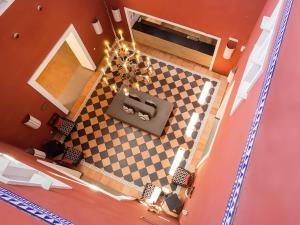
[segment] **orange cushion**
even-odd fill
[[[74,162],[72,160],[68,159],[63,159],[61,160],[63,163],[70,164],[70,165]]]
[[[60,128],[62,126],[63,120],[64,119],[58,118],[55,123],[54,125],[56,128]]]
[[[189,176],[186,176],[184,184],[186,187],[188,185],[191,177],[191,175],[187,175]]]

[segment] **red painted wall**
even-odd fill
[[[232,116],[229,115],[247,60],[254,45],[261,31],[260,24],[262,17],[260,17],[252,33],[247,45],[248,47],[241,59],[239,64],[239,68],[235,77],[235,86],[217,136],[210,156],[197,173],[195,184],[196,188],[191,199],[186,203],[185,207],[189,212],[188,216],[182,216],[180,220],[182,225],[197,225],[201,224],[210,225],[221,224],[222,220],[236,174],[243,150],[245,146],[250,127],[255,111],[264,76],[264,72],[249,94],[247,100],[243,102]],[[261,14],[269,16],[274,8],[277,1],[269,0]],[[247,209],[245,204],[245,214]],[[245,224],[243,222],[235,224]],[[257,223],[248,223],[252,225]]]
[[[19,149],[0,143],[0,147],[1,151],[14,157],[18,160],[46,173],[55,178],[60,180],[68,185],[72,186],[72,190],[53,189],[49,191],[44,190],[41,188],[7,185],[0,183],[1,186],[49,210],[62,217],[71,221],[77,225],[134,225],[145,225],[145,223],[139,218],[143,216],[155,223],[161,225],[179,225],[178,221],[173,218],[163,216],[164,219],[159,218],[154,214],[147,211],[145,207],[136,201],[122,201],[120,202],[100,193],[95,192],[79,184],[53,175],[51,172],[55,174],[65,176],[36,162],[34,157],[25,153]],[[28,216],[19,210],[11,206],[4,202],[0,201],[0,210],[1,224],[9,225],[20,224],[20,220],[24,224],[45,224],[29,215]]]
[[[69,25],[73,23],[92,57],[97,64],[100,60],[103,50],[103,40],[112,38],[111,30],[102,0],[78,0],[70,2],[66,0],[60,0],[50,1],[42,0],[38,2],[31,0],[26,1],[15,1],[10,7],[0,18],[0,66],[1,70],[0,83],[0,111],[1,115],[0,124],[0,140],[25,148],[39,145],[50,138],[49,129],[46,124],[53,112],[60,112],[50,102],[47,111],[41,111],[41,104],[49,102],[30,86],[26,83]],[[228,36],[239,38],[241,44],[245,44],[265,0],[257,0],[244,7],[245,3],[237,0],[223,2],[205,0],[200,2],[193,0],[188,4],[181,1],[152,1],[151,3],[133,0],[121,1],[114,0],[111,5],[115,6],[122,5],[159,17],[219,36],[223,39],[214,70],[225,73],[235,65],[240,55],[237,50],[232,59],[228,61],[222,59],[222,53]],[[28,112],[42,121],[42,127],[38,130],[34,130],[23,125],[22,121]],[[97,36],[90,24],[94,17],[99,17],[104,30],[104,35]],[[11,39],[14,32],[19,32],[21,37],[17,40]],[[41,13],[36,10],[37,4],[42,4],[44,8]],[[125,27],[125,17],[123,13],[123,27]]]
[[[16,210],[16,208],[8,204],[3,201],[0,201],[0,206],[1,224],[8,225],[20,225],[22,222],[22,224],[39,225],[41,224],[40,220],[37,219],[25,213],[20,210]]]
[[[22,147],[30,147],[39,145],[50,137],[49,129],[46,124],[53,112],[59,112],[59,110],[50,103],[47,111],[41,111],[40,107],[43,103],[49,102],[30,86],[27,82],[67,28],[72,22],[96,64],[99,62],[103,51],[103,39],[112,37],[111,29],[106,14],[102,0],[77,0],[71,2],[67,0],[55,0],[51,1],[43,0],[38,1],[30,0],[24,1],[15,1],[9,8],[0,18],[0,66],[1,70],[0,83],[0,140]],[[22,121],[28,112],[42,121],[42,126],[39,130],[34,130],[23,125]],[[103,27],[104,33],[97,37],[90,22],[96,17],[98,17]],[[20,39],[14,40],[11,35],[15,32],[20,32]],[[38,12],[36,8],[39,3],[44,7],[42,12]],[[92,50],[95,46],[96,51]]]
[[[298,216],[299,182],[297,154],[299,134],[297,126],[298,122],[299,109],[297,99],[291,96],[297,96],[299,78],[296,73],[300,69],[295,54],[300,46],[294,45],[300,36],[297,24],[300,18],[296,12],[300,5],[295,2],[284,43],[279,58],[263,119],[255,145],[254,151],[234,224],[296,224],[300,222]],[[47,6],[46,1],[41,1],[45,6],[45,10],[39,15],[35,10],[35,1],[26,2],[16,1],[6,13],[0,17],[0,38],[1,50],[0,54],[1,78],[1,101],[0,139],[23,146],[39,143],[42,139],[48,137],[47,133],[48,129],[44,127],[38,131],[28,129],[21,124],[22,117],[28,112],[33,113],[45,123],[55,108],[50,105],[46,112],[40,112],[39,107],[45,100],[25,83],[70,22],[74,23],[95,61],[99,61],[98,55],[92,51],[94,46],[98,48],[102,43],[102,39],[94,34],[92,28],[88,25],[92,17],[89,13],[96,12],[101,19],[101,7],[94,7],[101,1],[78,1],[70,5],[65,1],[60,1]],[[255,109],[262,82],[262,77],[257,83],[247,99],[238,109],[232,117],[228,115],[248,56],[260,30],[258,22],[255,27],[248,44],[248,48],[239,63],[239,69],[236,75],[236,85],[210,158],[198,172],[196,182],[196,188],[191,200],[187,202],[186,208],[189,212],[188,216],[181,218],[181,223],[190,225],[207,224],[220,224],[234,179]],[[78,224],[118,224],[122,221],[127,224],[139,224],[138,216],[145,215],[143,208],[139,205],[128,203],[119,203],[101,194],[94,193],[79,185],[67,182],[74,186],[74,190],[68,192],[60,190],[48,192],[38,189],[20,187],[4,186],[15,192],[69,219]],[[165,9],[171,8],[166,2],[159,2],[163,7],[153,8],[142,2],[128,0],[127,6],[162,18],[174,21],[186,21],[184,25],[198,29],[196,25],[198,13],[186,17],[184,11],[177,17],[173,16],[180,10],[173,8],[174,15]],[[21,220],[33,224],[42,224],[31,217],[21,213],[5,203],[0,203],[0,209],[2,221],[8,221],[12,224],[18,224]],[[37,165],[26,155],[12,148],[1,144],[0,148],[12,153],[19,159],[42,169],[42,165]],[[270,14],[276,1],[270,0],[263,11],[264,16]],[[21,32],[21,38],[16,41],[11,39],[11,34],[16,31]],[[212,9],[219,8],[212,1],[205,3]],[[80,7],[89,7],[89,12],[82,14]],[[282,82],[288,83],[288,88],[283,91]],[[182,5],[172,3],[179,9],[186,8]],[[20,20],[16,22],[17,15],[24,15]],[[224,18],[220,18],[221,13],[218,18],[225,24]],[[57,10],[57,5],[61,7],[62,12]],[[108,25],[102,24],[104,28]],[[256,5],[252,3],[250,7]],[[222,25],[217,28],[222,29]]]
[[[235,224],[251,225],[273,225],[282,224],[289,225],[300,224],[299,206],[300,192],[299,156],[300,142],[300,134],[299,130],[300,118],[299,86],[300,80],[299,74],[300,70],[299,59],[300,46],[296,44],[300,38],[299,22],[300,18],[299,12],[300,8],[300,1],[294,1],[287,28],[272,81],[271,86],[259,131],[257,135],[249,167],[240,198],[235,220]]]
[[[234,53],[233,57],[229,60],[225,60],[222,55],[229,37],[235,38],[239,40],[238,49],[247,43],[250,34],[267,0],[254,0],[250,2],[245,0],[232,0],[228,1],[212,0],[191,0],[187,1],[177,0],[167,0],[163,1],[159,0],[146,1],[138,0],[112,0],[112,6],[121,8],[126,7],[132,9],[151,15],[173,22],[201,31],[220,37],[222,40],[213,70],[222,74],[227,74],[236,65],[241,54],[239,50]],[[119,26],[123,26],[124,29],[128,27],[126,21],[123,9],[123,22],[115,25]]]

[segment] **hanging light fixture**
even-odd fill
[[[150,58],[148,57],[141,57],[140,52],[136,47],[136,43],[132,42],[128,47],[126,43],[123,35],[123,31],[119,29],[115,41],[116,43],[113,47],[108,41],[104,41],[105,49],[104,51],[106,56],[106,65],[107,71],[103,67],[101,70],[101,74],[103,77],[103,82],[107,85],[110,85],[110,87],[113,92],[117,92],[118,87],[114,84],[109,84],[108,77],[113,75],[114,76],[120,76],[124,83],[129,86],[138,90],[141,88],[138,81],[142,81],[147,84],[151,82],[150,76],[152,75],[153,71]],[[113,63],[109,60],[111,59],[115,62]]]
[[[149,57],[145,58],[140,55],[140,51],[136,47],[135,41],[129,44],[124,39],[123,31],[120,29],[116,32],[111,16],[110,9],[114,18],[114,21],[119,22],[122,20],[120,10],[118,9],[113,9],[107,4],[106,0],[103,0],[110,23],[112,29],[115,37],[115,45],[111,45],[108,41],[104,41],[106,58],[106,69],[102,68],[101,70],[101,74],[104,78],[102,80],[106,86],[107,84],[113,92],[117,92],[118,86],[114,83],[112,83],[113,79],[109,79],[109,76],[120,76],[123,82],[127,85],[138,90],[140,89],[139,81],[144,81],[141,83],[150,83],[151,80],[150,77],[152,74],[153,70],[150,59]]]

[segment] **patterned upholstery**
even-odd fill
[[[77,165],[83,157],[83,155],[82,151],[80,151],[74,148],[68,148],[65,153],[61,161],[63,164],[72,165]]]
[[[181,167],[178,167],[176,170],[172,180],[172,183],[185,187],[190,187],[192,184],[193,178],[193,174],[188,171],[185,169]]]
[[[72,130],[75,124],[74,122],[67,120],[63,120],[61,126],[57,128],[59,132],[67,136]]]
[[[145,121],[149,121],[150,119],[149,115],[139,112],[138,113],[139,118]]]
[[[74,122],[62,117],[56,113],[54,113],[51,117],[49,121],[48,120],[48,125],[49,125],[57,131],[62,134],[66,136],[68,136],[72,130],[74,128],[75,124]]]
[[[145,200],[151,197],[152,194],[154,190],[155,187],[156,186],[150,183],[147,183],[145,186],[145,188],[142,195],[142,199]]]
[[[130,114],[134,114],[134,110],[131,108],[125,105],[123,105],[122,108],[126,113]]]

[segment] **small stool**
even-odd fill
[[[170,211],[175,213],[178,214],[180,213],[183,207],[183,205],[179,198],[178,199],[178,195],[174,193],[173,193],[169,195],[165,198],[165,202],[167,206]]]

